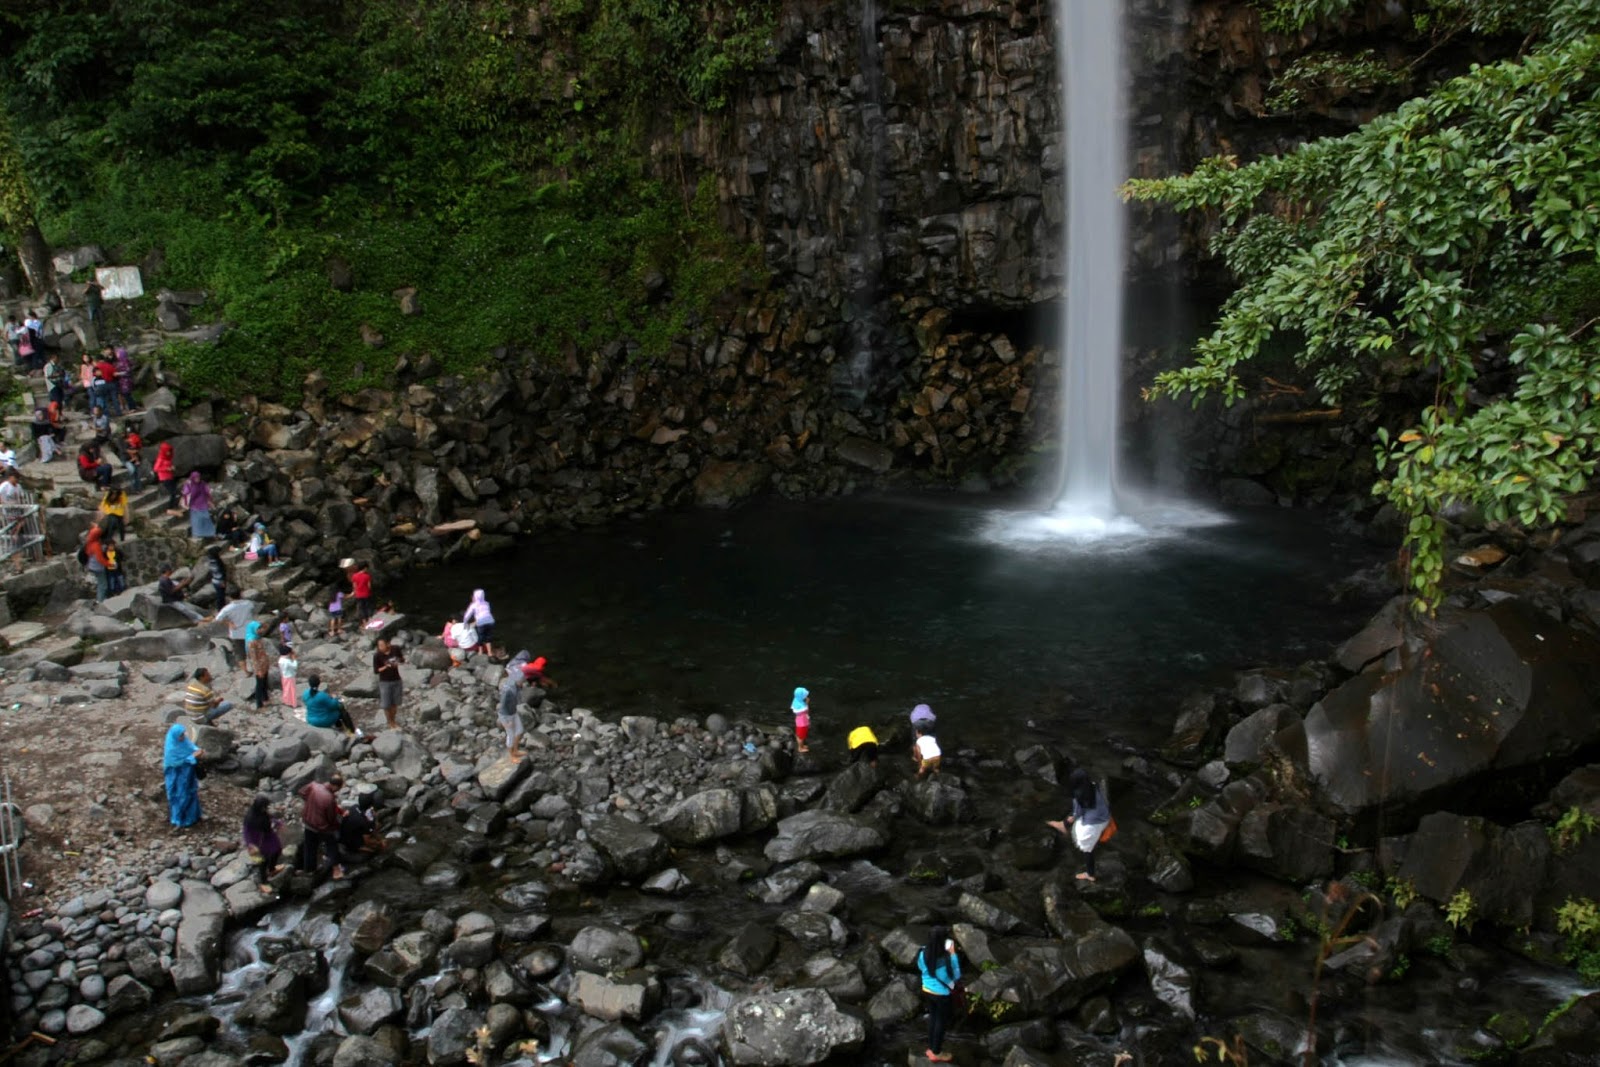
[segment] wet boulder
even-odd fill
[[[655,1012],[660,1000],[660,984],[654,977],[638,973],[624,974],[614,978],[581,970],[574,978],[569,995],[571,1002],[587,1015],[607,1021],[625,1020],[639,1022]]]
[[[393,988],[376,986],[367,988],[341,998],[337,1008],[339,1019],[347,1031],[353,1034],[370,1035],[382,1026],[400,1020],[404,1011],[404,1003],[399,992]]]
[[[862,817],[820,810],[811,810],[783,819],[778,824],[776,837],[764,849],[767,859],[775,863],[787,863],[805,859],[844,858],[879,851],[887,845],[887,835],[877,822]]]
[[[907,810],[919,820],[930,825],[951,825],[961,822],[970,815],[970,802],[966,791],[953,782],[937,775],[915,780],[906,787],[904,796]]]
[[[718,957],[718,967],[746,978],[755,978],[768,966],[776,954],[778,946],[777,939],[765,924],[745,923],[725,945]]]
[[[1521,599],[1511,598],[1476,611],[1442,610],[1431,638],[1418,650],[1405,649],[1395,670],[1367,672],[1347,681],[1315,704],[1304,720],[1303,760],[1321,801],[1342,814],[1360,815],[1384,806],[1390,813],[1484,790],[1600,743],[1600,639],[1556,621]]]
[[[373,900],[366,900],[357,904],[346,913],[340,924],[340,934],[355,950],[363,955],[371,955],[382,948],[395,928],[396,920],[392,909],[386,904]]]
[[[643,942],[633,933],[619,926],[609,925],[593,925],[584,928],[576,935],[568,948],[568,955],[574,969],[598,972],[602,973],[629,970],[640,966],[646,957]]]
[[[468,1062],[468,1051],[475,1047],[477,1030],[484,1024],[483,1017],[473,1010],[461,1008],[448,1008],[437,1017],[430,1028],[426,1044],[427,1061],[430,1067],[460,1067]]]
[[[1229,769],[1236,771],[1250,771],[1261,763],[1272,739],[1283,729],[1299,721],[1299,715],[1288,704],[1273,704],[1253,712],[1230,729],[1224,739],[1223,758]]]
[[[648,827],[618,815],[590,816],[584,820],[584,828],[591,842],[604,854],[619,877],[637,880],[662,866],[669,856],[669,845],[667,839]]]
[[[1488,919],[1508,927],[1526,927],[1534,921],[1535,901],[1550,863],[1551,846],[1542,823],[1529,822],[1505,829],[1483,818],[1440,812],[1425,816],[1414,833],[1383,839],[1379,852],[1380,867],[1391,877],[1410,882],[1418,894],[1444,906],[1463,889],[1472,896],[1475,919]]]
[[[393,1067],[400,1063],[400,1058],[389,1045],[362,1034],[352,1034],[341,1041],[333,1059],[333,1067]]]
[[[183,881],[183,898],[171,973],[174,985],[180,995],[207,993],[215,989],[218,981],[223,937],[227,914],[227,907],[222,895],[204,881]]]
[[[1248,811],[1240,821],[1236,856],[1241,863],[1283,880],[1298,883],[1327,877],[1333,873],[1336,830],[1334,821],[1305,808],[1263,804]]]
[[[829,784],[822,801],[822,807],[827,810],[847,813],[859,811],[881,786],[883,782],[878,769],[863,761],[852,762],[835,776]]]
[[[830,994],[822,990],[801,988],[746,996],[736,1001],[727,1011],[723,1039],[728,1057],[734,1064],[758,1067],[804,1067],[859,1048],[866,1038],[865,1024],[855,1016],[840,1011]]]
[[[585,1032],[574,1045],[571,1061],[572,1067],[632,1067],[643,1062],[652,1047],[621,1023],[610,1023]]]
[[[738,790],[718,788],[703,791],[687,797],[671,806],[658,824],[661,831],[674,843],[685,845],[698,845],[723,838],[737,835],[742,830],[743,798]]]
[[[403,990],[430,971],[438,957],[439,943],[432,934],[419,930],[398,936],[386,947],[368,958],[365,963],[365,970],[368,977],[379,984]]]
[[[1193,767],[1202,764],[1216,741],[1221,719],[1215,696],[1209,692],[1191,693],[1181,701],[1177,718],[1170,737],[1161,750],[1162,758],[1181,766]]]
[[[1152,993],[1161,1002],[1179,1016],[1192,1020],[1197,1016],[1194,1002],[1198,978],[1194,971],[1181,960],[1178,949],[1163,938],[1152,937],[1146,940],[1143,949],[1143,958]]]
[[[810,861],[801,861],[774,871],[751,888],[749,895],[755,899],[768,904],[784,903],[824,878],[824,873],[819,865]]]
[[[304,978],[292,972],[276,970],[264,985],[249,996],[239,1007],[235,1016],[236,1023],[248,1030],[255,1029],[282,1036],[297,1033],[304,1028],[307,1003],[307,990]]]

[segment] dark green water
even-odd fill
[[[1183,686],[1246,666],[1319,658],[1361,624],[1375,606],[1370,600],[1332,605],[1329,587],[1386,553],[1309,515],[1271,510],[1236,516],[1226,524],[1086,546],[1058,542],[1008,546],[987,539],[996,505],[992,499],[944,496],[760,503],[734,512],[678,511],[601,531],[539,535],[511,556],[417,573],[396,594],[400,607],[434,632],[482,586],[498,616],[497,643],[547,656],[564,697],[607,714],[703,715],[712,711],[785,725],[790,691],[799,684],[811,689],[815,734],[902,715],[916,702],[930,702],[943,721],[994,728],[1088,725],[1138,742],[1164,734]]]

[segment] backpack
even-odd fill
[[[85,546],[80,546],[77,551],[76,556],[78,563],[83,567],[87,567],[90,558]]]

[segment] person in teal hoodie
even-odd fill
[[[928,1060],[935,1062],[950,1062],[954,1057],[942,1051],[944,1033],[950,1018],[952,1002],[961,974],[959,958],[948,926],[936,925],[930,930],[929,939],[916,958],[921,977],[922,990],[929,1003],[929,1035],[926,1055]]]
[[[356,726],[342,701],[321,689],[320,675],[312,674],[307,677],[307,687],[300,696],[304,705],[306,722],[314,727],[331,728],[337,727],[358,738],[365,736]]]

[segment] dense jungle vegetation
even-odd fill
[[[132,263],[159,251],[161,267],[145,284],[209,290],[233,328],[219,345],[170,353],[191,384],[233,392],[249,388],[293,394],[309,367],[322,367],[339,388],[377,377],[402,353],[430,353],[447,368],[468,368],[506,345],[552,359],[569,346],[583,353],[621,339],[644,355],[659,354],[754,264],[750,249],[730,246],[715,223],[708,189],[657,180],[646,166],[643,138],[692,106],[717,111],[737,77],[768,56],[777,0],[552,0],[534,5],[464,0],[281,0],[0,0],[0,219],[16,241],[34,218],[53,246],[98,242]],[[329,286],[328,262],[336,256],[350,264],[355,288],[343,293]],[[393,291],[417,287],[423,313],[402,318]],[[362,344],[362,323],[387,335],[381,353]]]
[[[1315,140],[1285,155],[1243,164],[1232,158],[1213,158],[1182,178],[1130,182],[1129,195],[1206,213],[1218,222],[1213,246],[1239,282],[1209,337],[1200,341],[1191,364],[1158,377],[1157,393],[1242,397],[1264,366],[1290,359],[1330,405],[1370,406],[1386,395],[1413,398],[1421,405],[1414,426],[1378,437],[1379,494],[1407,519],[1412,581],[1421,609],[1435,606],[1444,567],[1447,520],[1467,508],[1530,528],[1562,518],[1566,496],[1591,484],[1600,442],[1600,0],[1420,0],[1408,6],[1422,51],[1458,35],[1498,35],[1516,43],[1512,59],[1473,67],[1344,137]],[[1260,0],[1268,27],[1296,31],[1363,7],[1357,0]]]

